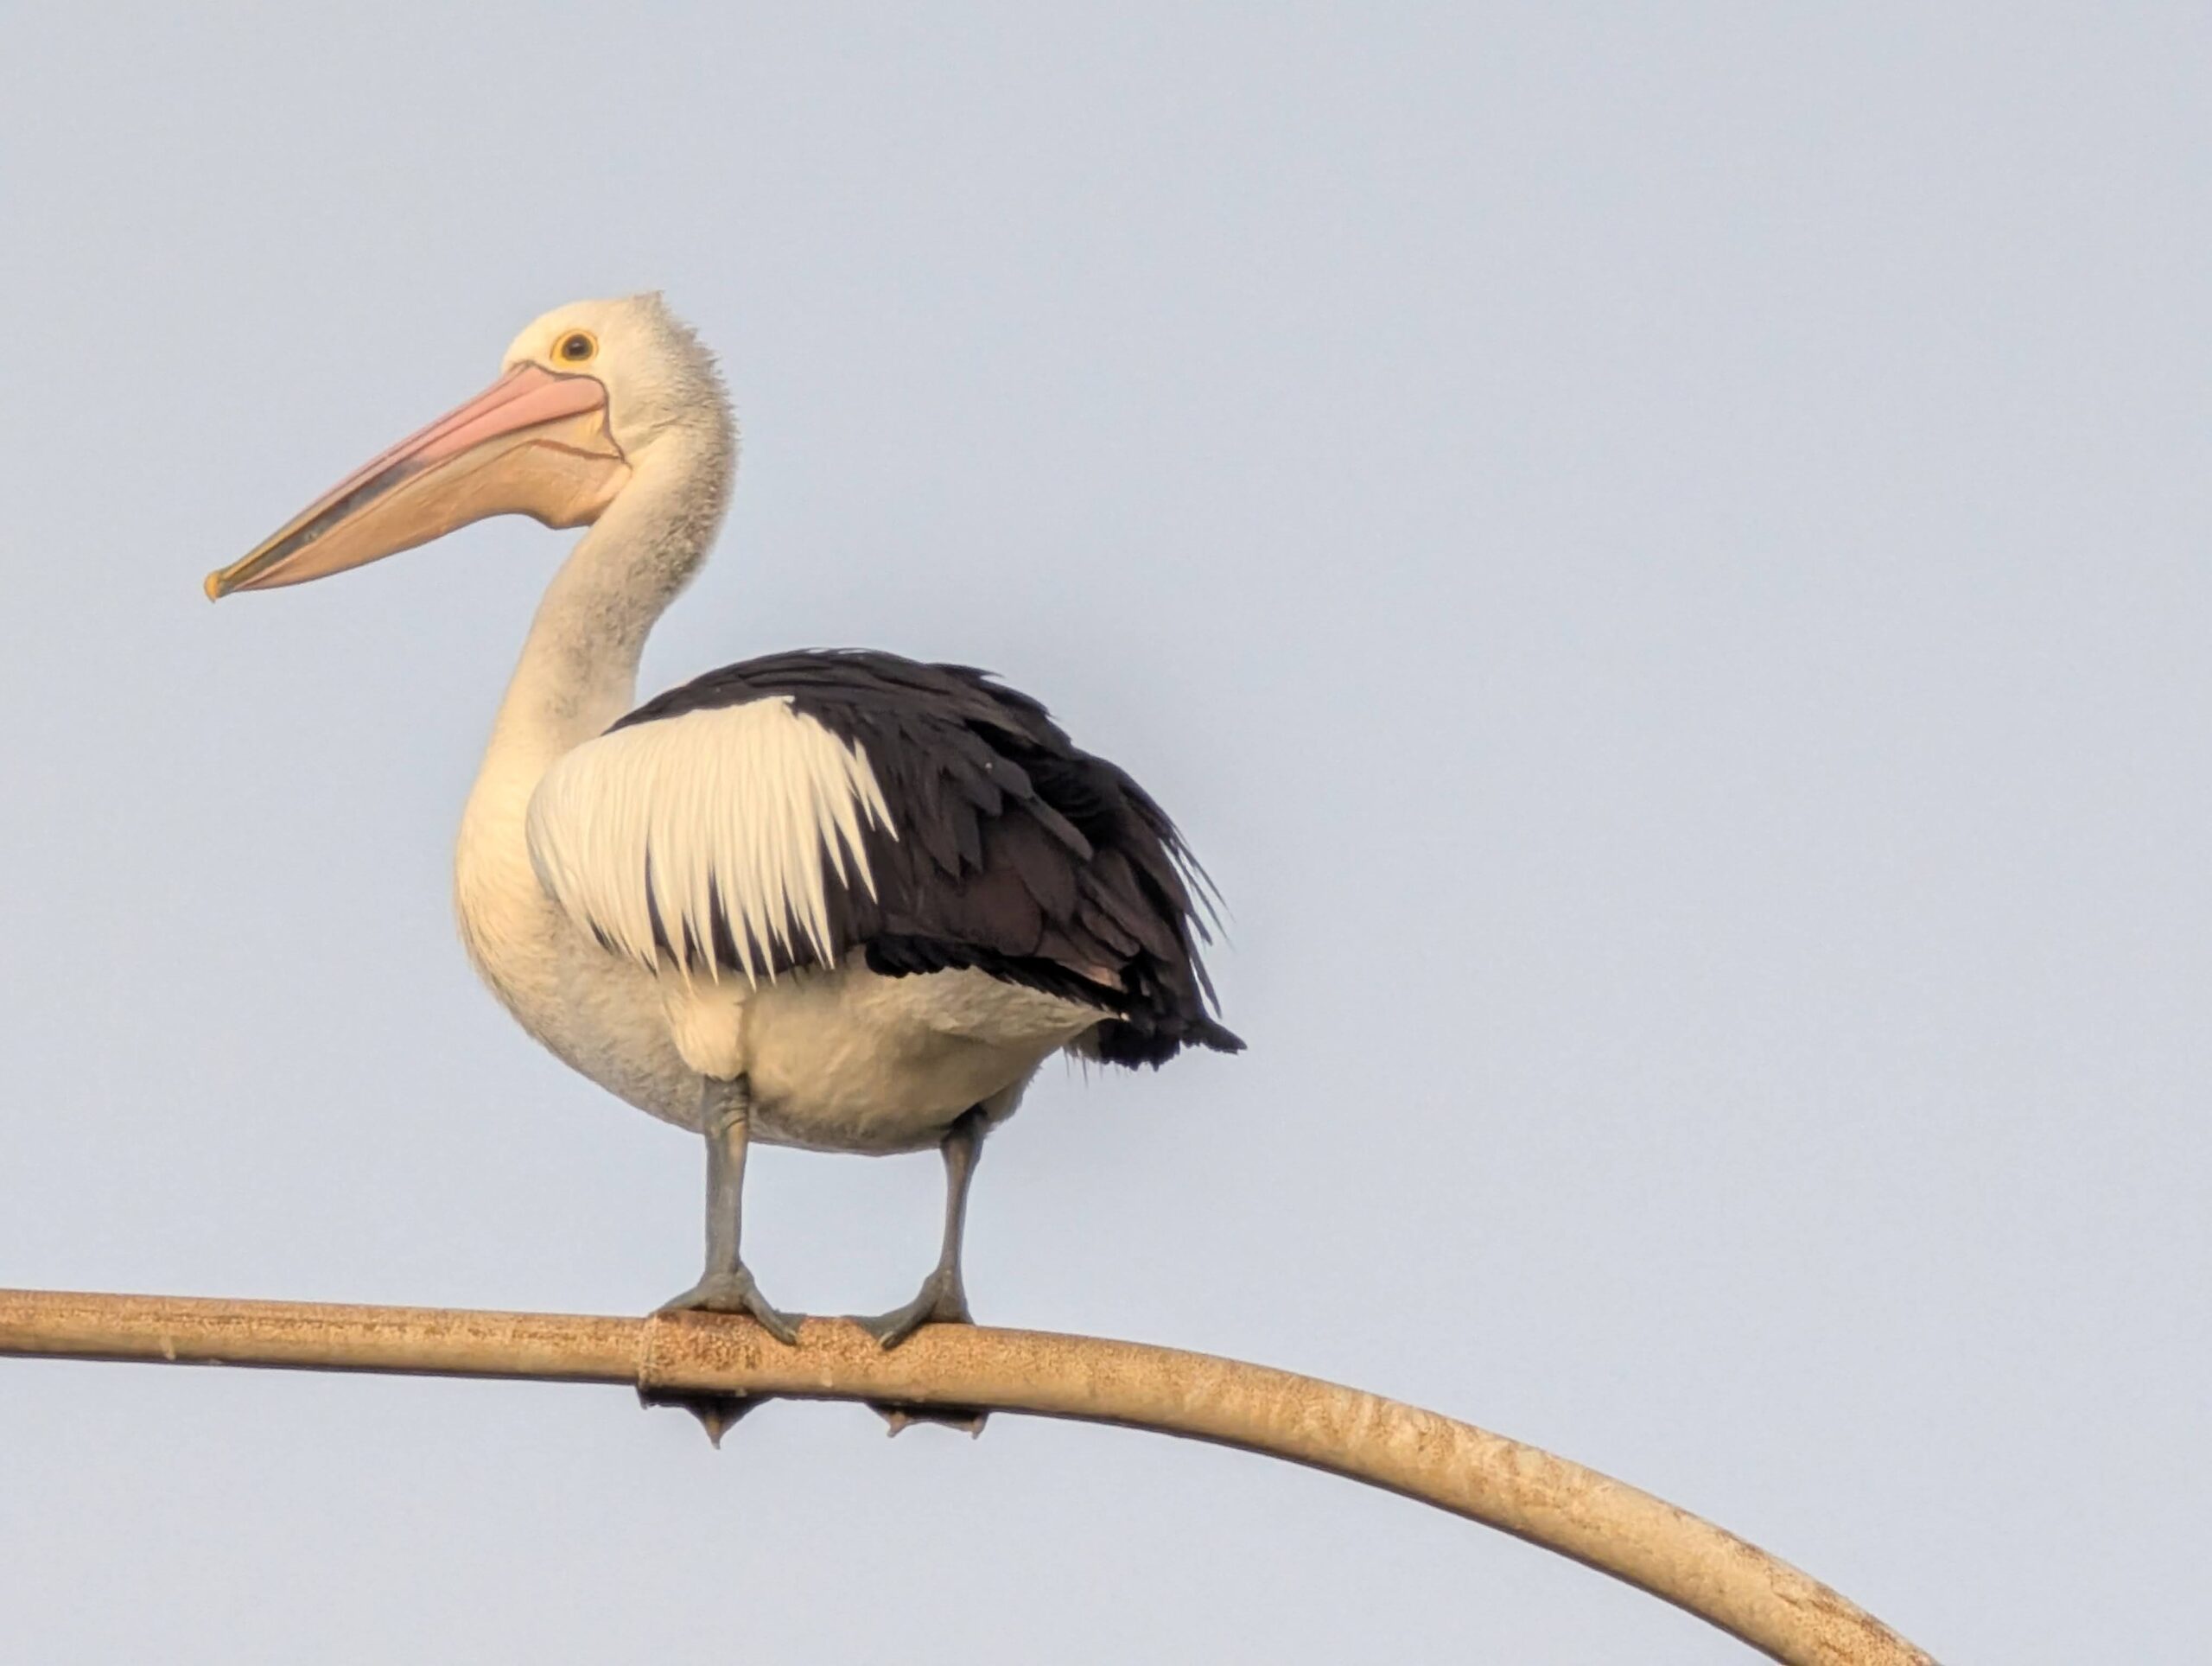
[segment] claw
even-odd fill
[[[689,1411],[697,1419],[715,1447],[719,1450],[724,1435],[737,1421],[760,1403],[757,1397],[744,1396],[647,1391],[639,1389],[639,1402],[647,1408],[674,1408]]]
[[[953,1407],[927,1407],[871,1402],[868,1405],[886,1421],[887,1436],[895,1437],[907,1428],[920,1424],[936,1424],[965,1433],[972,1439],[979,1438],[990,1415],[986,1409]]]
[[[790,1346],[798,1341],[798,1316],[788,1314],[771,1306],[760,1292],[750,1271],[741,1265],[736,1269],[708,1274],[691,1288],[655,1310],[661,1314],[696,1311],[750,1315],[779,1341]]]

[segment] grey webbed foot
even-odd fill
[[[891,1312],[855,1321],[887,1351],[897,1347],[925,1324],[973,1325],[960,1269],[968,1190],[988,1124],[985,1109],[979,1104],[954,1120],[941,1144],[946,1179],[946,1208],[943,1243],[938,1263],[912,1301]],[[913,1422],[933,1422],[980,1434],[987,1415],[980,1408],[948,1406],[929,1407],[871,1402],[894,1436]]]
[[[925,1324],[973,1325],[957,1269],[941,1267],[930,1275],[913,1300],[884,1314],[855,1320],[887,1351],[898,1346]],[[922,1423],[939,1424],[979,1437],[988,1414],[981,1408],[870,1402],[871,1407],[887,1422],[889,1434],[895,1436],[909,1426]]]
[[[879,1315],[855,1318],[855,1322],[887,1351],[896,1347],[925,1323],[973,1324],[957,1268],[940,1267],[925,1281],[916,1298],[903,1306]]]
[[[741,1265],[733,1269],[709,1273],[688,1290],[663,1304],[656,1312],[663,1313],[697,1311],[750,1315],[781,1343],[795,1345],[798,1339],[798,1318],[772,1307],[760,1294],[750,1271]]]

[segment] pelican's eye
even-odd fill
[[[599,346],[594,336],[588,332],[579,330],[569,333],[561,338],[556,348],[556,357],[563,363],[582,364],[594,359]]]

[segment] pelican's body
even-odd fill
[[[465,944],[480,975],[527,1033],[569,1065],[640,1110],[696,1131],[699,1122],[701,1060],[719,1077],[746,1077],[752,1085],[755,1138],[818,1150],[887,1154],[933,1148],[963,1110],[982,1103],[993,1123],[1002,1119],[1041,1060],[1097,1024],[1097,1011],[966,970],[893,979],[858,964],[826,972],[795,972],[756,987],[735,977],[685,982],[658,976],[607,951],[549,900],[531,864],[524,833],[528,793],[537,785],[525,760],[501,758],[497,742],[469,801],[456,854],[456,909]]]
[[[636,708],[635,675],[647,633],[703,562],[723,516],[735,467],[735,428],[710,358],[652,296],[564,308],[524,330],[493,389],[372,462],[208,585],[212,595],[319,578],[500,512],[588,528],[546,590],[502,703],[459,836],[454,892],[462,938],[479,973],[526,1030],[567,1063],[634,1106],[708,1135],[710,1180],[709,1275],[677,1304],[747,1310],[785,1335],[788,1321],[761,1301],[737,1255],[738,1192],[749,1137],[838,1152],[891,1153],[943,1145],[950,1178],[946,1251],[921,1297],[881,1325],[888,1344],[925,1319],[964,1319],[957,1255],[967,1180],[982,1131],[1007,1115],[1043,1059],[1070,1046],[1111,1063],[1161,1063],[1186,1045],[1240,1046],[1210,1014],[1188,858],[1167,817],[1122,771],[1074,747],[1036,703],[976,672],[872,653],[790,653],[726,667]]]

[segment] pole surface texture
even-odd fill
[[[632,1386],[645,1396],[724,1396],[858,1401],[885,1407],[981,1409],[1101,1422],[1205,1440],[1295,1462],[1398,1492],[1566,1555],[1667,1600],[1791,1666],[1933,1666],[1932,1659],[1826,1586],[1698,1517],[1573,1462],[1442,1415],[1317,1379],[1192,1352],[1068,1335],[934,1324],[889,1352],[846,1319],[807,1319],[797,1347],[782,1346],[749,1319],[691,1313],[645,1319],[0,1290],[0,1355],[575,1382]]]

